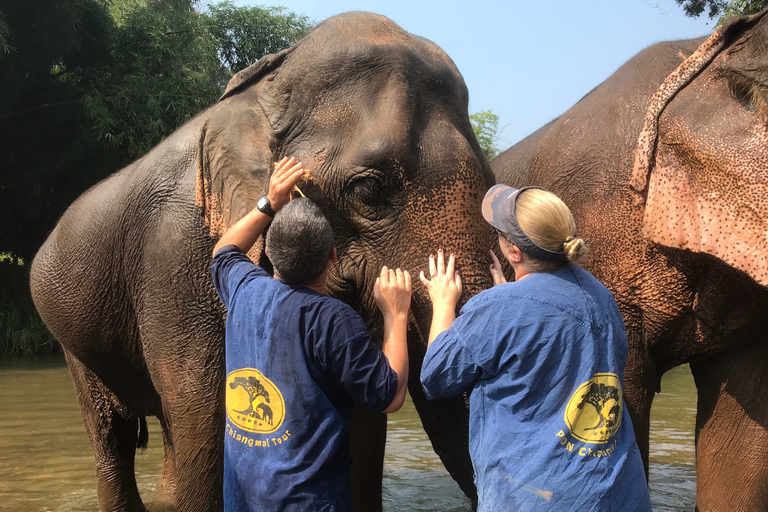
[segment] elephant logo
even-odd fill
[[[618,376],[612,373],[597,373],[591,379],[580,386],[572,396],[566,408],[565,415],[565,421],[573,436],[583,442],[597,444],[606,443],[618,430],[621,423],[623,408],[623,402],[620,382]]]
[[[258,370],[250,368],[242,368],[231,372],[227,377],[226,394],[226,404],[227,416],[232,423],[243,430],[254,433],[267,434],[274,432],[281,426],[285,416],[285,406],[283,397],[278,388]]]

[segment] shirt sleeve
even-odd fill
[[[516,348],[505,342],[511,338],[511,327],[517,323],[512,317],[514,313],[499,315],[499,305],[491,301],[480,301],[472,299],[464,307],[460,315],[447,330],[440,334],[429,346],[424,359],[420,379],[427,398],[432,399],[444,398],[455,396],[471,389],[479,379],[493,377],[510,357],[515,357]]]
[[[459,330],[452,327],[441,333],[429,346],[423,362],[420,378],[426,397],[431,400],[456,396],[470,389],[482,374],[482,369],[464,343]]]
[[[234,293],[241,284],[249,277],[269,277],[265,271],[256,265],[239,249],[233,245],[228,245],[221,248],[214,256],[211,269],[214,285],[219,296],[225,307],[229,308],[231,299]]]
[[[391,368],[387,359],[379,347],[373,344],[362,320],[357,314],[350,310],[349,312],[341,312],[334,321],[345,323],[346,331],[343,342],[335,346],[329,356],[328,366],[333,379],[342,386],[354,401],[361,403],[375,412],[381,412],[391,404],[396,394],[398,383],[397,373]]]

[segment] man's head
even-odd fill
[[[318,206],[308,199],[300,198],[290,202],[279,211],[272,222],[266,237],[266,249],[277,276],[283,281],[290,284],[307,284],[317,279],[325,270],[334,247],[334,235],[331,227]]]

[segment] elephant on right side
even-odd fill
[[[556,193],[572,208],[581,236],[590,240],[592,257],[585,266],[614,293],[626,324],[630,346],[623,391],[647,472],[651,405],[665,371],[689,362],[698,391],[696,429],[697,511],[768,511],[768,225],[768,9],[756,15],[730,18],[709,37],[656,44],[638,54],[568,111],[490,162],[497,182],[515,186],[539,185]]]

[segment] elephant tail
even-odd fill
[[[140,417],[139,420],[138,430],[137,447],[141,449],[146,449],[148,445],[148,430],[147,426],[146,417]]]

